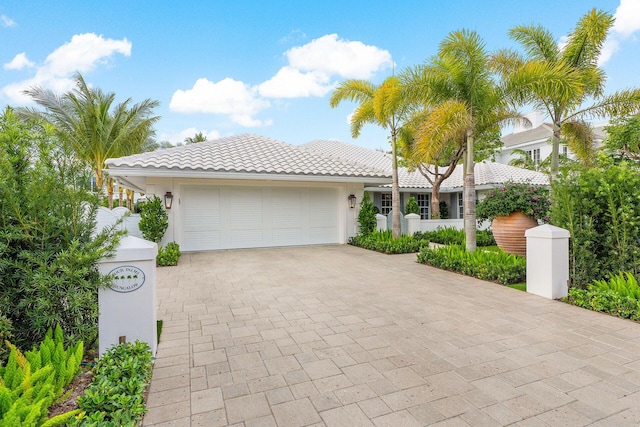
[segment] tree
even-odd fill
[[[467,251],[476,251],[475,184],[474,167],[476,152],[476,141],[492,141],[498,133],[500,123],[518,117],[518,114],[509,108],[508,91],[499,86],[493,79],[488,54],[485,49],[484,43],[476,32],[463,30],[450,33],[441,43],[437,54],[424,65],[407,70],[402,76],[405,97],[414,105],[421,104],[428,108],[421,123],[417,126],[415,134],[416,154],[421,161],[428,163],[437,163],[443,153],[452,153],[451,163],[460,152],[464,166],[464,221]]]
[[[186,145],[187,145],[198,143],[207,141],[206,136],[204,136],[202,132],[198,132],[192,137],[186,137],[184,141]]]
[[[153,110],[159,105],[158,101],[147,99],[133,105],[130,98],[121,103],[114,105],[115,93],[106,93],[99,89],[89,87],[81,75],[77,74],[75,78],[76,85],[74,89],[59,96],[52,91],[41,87],[34,87],[24,92],[45,110],[23,109],[23,117],[42,119],[55,127],[57,136],[70,147],[78,158],[88,163],[94,172],[98,191],[102,191],[105,178],[105,159],[116,156],[123,151],[123,147],[146,139],[152,132],[153,125],[159,120],[159,116],[153,116]],[[109,195],[109,207],[112,207],[113,186]]]
[[[364,124],[369,123],[377,124],[385,129],[389,129],[392,152],[392,235],[395,239],[401,235],[400,212],[401,211],[398,172],[397,138],[402,122],[407,116],[407,105],[402,97],[399,78],[392,76],[384,80],[379,86],[364,80],[346,80],[340,83],[332,93],[330,99],[331,108],[337,107],[342,101],[347,100],[359,103],[351,118],[351,133],[354,138],[358,137]]]
[[[589,146],[590,131],[586,120],[595,118],[618,117],[640,111],[640,89],[621,90],[609,95],[604,95],[606,75],[598,63],[603,44],[614,21],[612,14],[594,8],[582,16],[564,43],[558,43],[549,31],[540,26],[517,26],[510,30],[509,35],[515,41],[521,44],[526,53],[525,57],[512,50],[505,50],[496,55],[496,69],[504,76],[511,76],[514,82],[521,80],[532,80],[540,83],[522,87],[521,98],[523,102],[533,104],[535,108],[546,112],[553,123],[551,170],[552,177],[557,176],[559,161],[559,144],[563,137],[576,154],[579,150],[578,141],[584,148]],[[540,84],[544,81],[543,74],[551,74],[563,79],[566,84],[561,88],[546,84]],[[594,101],[590,106],[582,106],[589,99]]]
[[[611,125],[606,127],[608,136],[604,144],[606,148],[620,153],[631,160],[640,161],[640,115],[629,117],[614,121]]]

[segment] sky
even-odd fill
[[[22,91],[36,85],[61,93],[73,89],[73,75],[79,71],[90,85],[115,94],[119,103],[129,98],[135,103],[148,98],[159,101],[156,139],[178,143],[200,131],[209,139],[243,133],[254,133],[296,145],[318,139],[335,139],[374,149],[388,149],[387,132],[372,124],[365,125],[359,138],[352,139],[348,119],[356,105],[347,101],[332,109],[329,105],[330,92],[344,79],[364,79],[378,83],[395,72],[424,63],[437,52],[440,41],[452,31],[466,29],[477,31],[486,43],[487,51],[518,47],[506,34],[515,25],[543,25],[561,42],[583,14],[595,7],[615,14],[616,20],[605,45],[600,63],[608,77],[605,93],[640,85],[640,0],[509,0],[497,0],[311,1],[229,1],[103,0],[28,1],[0,0],[0,106],[34,106]]]

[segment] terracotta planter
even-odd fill
[[[508,216],[499,216],[494,219],[491,226],[495,240],[500,248],[509,253],[526,256],[526,245],[525,230],[538,226],[538,224],[536,220],[518,211]]]

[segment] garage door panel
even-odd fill
[[[252,187],[218,186],[187,186],[182,189],[182,245],[185,251],[191,251],[234,248],[242,248],[336,243],[339,241],[338,232],[338,213],[337,188],[279,187],[264,186]]]

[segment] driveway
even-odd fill
[[[148,398],[147,426],[478,426],[640,426],[640,325],[471,278],[417,264],[413,254],[389,256],[349,246],[324,246],[192,253],[181,256],[179,266],[158,269],[158,318],[165,321]]]

